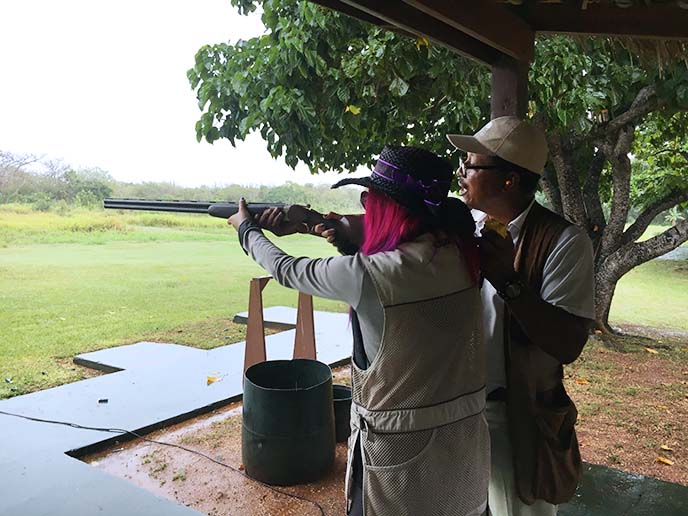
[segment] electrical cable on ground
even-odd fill
[[[317,502],[302,496],[290,493],[276,488],[270,485],[250,477],[238,469],[230,465],[217,460],[210,456],[196,450],[172,443],[151,439],[129,430],[114,428],[105,428],[85,426],[70,422],[38,418],[4,411],[0,410],[0,414],[24,419],[36,422],[61,425],[79,429],[98,431],[121,434],[129,434],[144,441],[156,444],[177,448],[202,457],[221,466],[225,467],[249,480],[254,482],[276,493],[295,499],[307,502],[317,507],[320,512],[321,516],[325,516],[325,512],[322,506]]]

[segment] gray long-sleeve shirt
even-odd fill
[[[356,311],[359,319],[365,352],[369,364],[375,358],[380,344],[384,321],[383,308],[372,281],[358,253],[352,256],[338,256],[326,258],[316,258],[296,257],[289,255],[271,242],[257,226],[248,226],[242,236],[241,245],[248,254],[283,286],[316,296],[346,302]]]

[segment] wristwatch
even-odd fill
[[[520,278],[516,276],[506,282],[502,288],[497,290],[497,292],[501,298],[505,301],[510,301],[520,296],[526,286],[524,282]]]

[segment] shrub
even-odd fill
[[[54,202],[48,194],[44,193],[39,193],[34,196],[34,200],[32,206],[34,211],[45,212],[50,210]]]
[[[74,232],[89,233],[111,231],[126,232],[126,227],[120,220],[113,218],[107,218],[105,219],[97,220],[79,219],[71,222],[64,228]]]

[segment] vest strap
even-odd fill
[[[356,403],[352,403],[352,412],[365,422],[366,427],[376,433],[395,433],[416,431],[432,429],[459,421],[478,414],[484,410],[486,397],[485,386],[477,391],[463,395],[448,401],[435,405],[419,408],[372,411]]]

